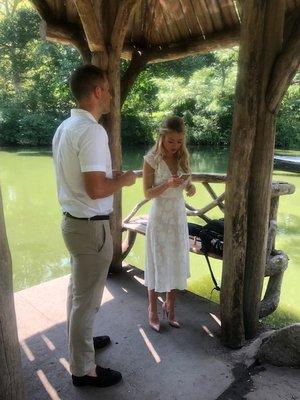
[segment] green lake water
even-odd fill
[[[61,213],[57,200],[54,173],[50,150],[14,150],[0,149],[0,177],[7,231],[13,263],[13,272],[14,290],[17,291],[69,273],[70,268],[68,256],[60,232]],[[300,175],[274,171],[274,180],[286,181],[296,185],[296,191],[294,195],[281,196],[279,206],[276,248],[285,251],[289,257],[289,266],[284,276],[280,305],[277,311],[267,318],[267,322],[273,325],[280,326],[291,322],[300,321],[300,253]],[[192,171],[204,172],[225,173],[227,163],[228,153],[227,149],[193,149],[191,153]],[[218,302],[219,294],[215,291],[211,294],[213,286],[204,257],[191,254],[191,277],[188,283],[188,290]],[[141,181],[139,178],[135,186],[123,189],[123,216],[127,215],[136,203],[143,198]],[[144,264],[144,238],[138,234],[136,243],[125,261],[143,270]],[[135,149],[134,151],[124,150],[123,169],[141,169],[142,159],[145,149]],[[197,184],[197,195],[188,202],[198,208],[202,207],[211,199],[202,184]],[[218,281],[221,276],[221,261],[211,260]],[[216,184],[212,186],[219,195],[224,189],[224,184]],[[215,208],[210,215],[217,218],[222,216]],[[140,212],[145,213],[149,208],[149,202]],[[300,156],[300,151],[292,153]]]

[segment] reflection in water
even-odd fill
[[[16,291],[69,273],[69,258],[61,237],[60,230],[61,214],[57,200],[53,168],[50,149],[44,149],[40,151],[11,150],[0,151],[0,176],[8,237],[13,260],[13,271],[14,287]],[[289,267],[285,273],[284,277],[280,308],[267,320],[273,324],[285,323],[300,320],[300,293],[296,283],[300,281],[300,256],[298,250],[300,246],[300,191],[296,190],[294,195],[281,197],[278,216],[279,227],[276,242],[276,248],[284,250],[289,256]],[[192,148],[191,153],[191,165],[194,172],[204,172],[225,173],[228,157],[228,149],[202,149]],[[212,284],[204,257],[191,254],[191,269],[192,277],[188,283],[189,290],[207,298],[211,297]],[[143,198],[141,180],[138,180],[134,188],[125,188],[123,192],[123,215],[127,215],[136,203]],[[147,148],[124,149],[123,164],[123,169],[142,169],[143,155],[147,152]],[[135,245],[125,261],[143,269],[144,261],[144,237],[138,235]],[[210,198],[202,186],[197,184],[197,196],[188,202],[199,208],[205,205]],[[298,189],[300,186],[300,176],[295,174],[288,174],[276,171],[273,179],[293,183]],[[221,262],[217,260],[211,261],[219,283],[221,279]],[[224,190],[224,184],[216,184],[212,186],[218,195]],[[151,204],[147,203],[140,212],[147,213]],[[212,211],[211,217],[221,217],[216,209]],[[212,300],[218,301],[219,294],[213,291]],[[195,217],[194,222],[200,222]]]

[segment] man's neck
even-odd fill
[[[79,108],[84,110],[88,112],[98,121],[99,121],[102,115],[102,113],[97,109],[88,105],[82,103],[78,103],[77,106]]]

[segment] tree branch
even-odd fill
[[[111,45],[114,52],[117,58],[121,56],[124,40],[129,22],[132,15],[136,6],[141,0],[123,0],[118,8],[117,14],[113,28],[111,36]]]
[[[86,38],[91,52],[106,52],[106,46],[105,46],[103,33],[101,31],[100,25],[97,19],[95,14],[95,10],[90,0],[73,0],[82,23],[83,28],[85,32]]]
[[[272,114],[276,112],[285,93],[294,76],[299,68],[300,64],[300,17],[298,16],[294,23],[293,28],[285,44],[274,65],[272,74],[269,83],[266,98],[266,103],[268,108]]]
[[[239,28],[231,31],[218,33],[207,35],[205,39],[202,37],[196,38],[178,43],[173,44],[166,46],[160,46],[155,48],[145,49],[140,48],[140,50],[146,54],[149,60],[149,63],[155,63],[170,60],[180,59],[185,57],[202,53],[206,53],[215,50],[222,49],[226,47],[231,47],[239,44],[240,36]]]
[[[130,64],[127,69],[121,80],[121,106],[122,106],[130,90],[141,71],[145,69],[146,65],[147,65],[148,59],[146,55],[136,50],[134,50],[132,54],[132,58]]]
[[[46,1],[42,0],[30,0],[30,1],[36,9],[42,19],[47,20],[47,18],[51,18],[53,13],[52,12]]]
[[[40,30],[42,39],[61,43],[75,46],[81,55],[85,63],[91,63],[91,53],[88,45],[85,39],[84,32],[75,24],[51,20],[45,21],[44,19],[41,23]]]

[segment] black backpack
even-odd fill
[[[220,291],[220,287],[218,285],[213,272],[209,259],[208,255],[213,254],[223,258],[224,229],[224,222],[223,218],[218,220],[211,220],[204,226],[199,225],[194,223],[188,223],[189,235],[198,237],[201,241],[202,246],[201,250],[204,255],[206,259],[213,282],[216,290]]]

